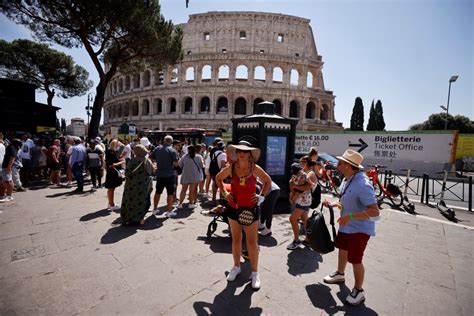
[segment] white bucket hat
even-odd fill
[[[354,166],[358,168],[359,169],[364,169],[364,168],[361,164],[364,158],[363,157],[360,153],[351,149],[347,149],[342,156],[337,156],[336,158]]]
[[[259,148],[251,147],[250,143],[246,141],[240,141],[239,144],[235,145],[229,145],[227,149],[227,153],[232,161],[237,161],[238,156],[237,154],[237,150],[248,151],[252,152],[251,153],[251,160],[254,162],[258,161],[259,157],[260,157],[261,151]]]
[[[143,147],[147,147],[151,145],[151,144],[147,137],[142,137],[140,140],[140,145],[145,146]]]

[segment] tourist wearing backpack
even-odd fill
[[[216,201],[217,190],[218,188],[216,181],[216,176],[222,168],[226,166],[227,160],[227,156],[223,149],[225,145],[223,141],[219,141],[216,146],[216,150],[211,151],[210,158],[209,173],[211,177],[212,181],[212,201]]]

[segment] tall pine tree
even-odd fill
[[[374,99],[371,104],[369,118],[366,130],[369,131],[373,131],[377,130],[377,126],[376,119],[377,119],[376,114],[374,103]]]
[[[66,133],[66,120],[63,118],[61,118],[61,129],[62,133]]]
[[[382,103],[379,99],[376,103],[375,108],[376,126],[376,130],[380,131],[384,131],[385,129],[385,123],[383,115],[383,110]]]
[[[353,131],[363,131],[364,117],[364,109],[362,100],[359,96],[355,99],[355,103],[354,105],[350,123],[350,130]]]

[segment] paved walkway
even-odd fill
[[[473,274],[473,245],[472,214],[462,213],[463,221],[453,225],[440,217],[435,209],[417,206],[417,212],[424,216],[415,216],[385,208],[377,227],[378,236],[370,241],[365,257],[366,277],[365,287],[367,299],[363,306],[351,307],[343,303],[353,284],[352,269],[348,267],[346,284],[329,286],[321,282],[323,277],[334,270],[336,265],[336,253],[321,255],[307,248],[290,252],[285,248],[291,239],[288,215],[275,215],[272,237],[260,238],[260,269],[262,288],[257,293],[252,290],[248,278],[250,271],[249,263],[244,263],[242,273],[235,282],[228,283],[224,277],[232,264],[230,241],[225,223],[219,223],[215,234],[210,240],[206,239],[207,226],[211,219],[200,214],[201,206],[193,211],[184,209],[176,219],[166,219],[162,215],[155,217],[148,213],[145,225],[141,227],[120,227],[119,214],[103,209],[107,203],[105,189],[78,195],[68,195],[71,189],[41,188],[15,194],[15,201],[0,205],[0,315],[107,315],[112,314],[135,315],[261,315],[316,315],[320,314],[401,315],[474,315]],[[116,191],[116,198],[120,202],[122,189]]]

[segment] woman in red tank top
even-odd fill
[[[256,206],[260,199],[269,193],[271,185],[271,178],[256,162],[260,155],[260,149],[251,147],[249,143],[245,141],[240,141],[238,145],[229,145],[227,154],[234,163],[223,168],[216,177],[216,181],[222,196],[229,202],[228,215],[232,238],[232,251],[234,264],[227,277],[227,281],[234,281],[237,276],[241,272],[240,263],[240,259],[242,252],[242,227],[244,227],[252,274],[252,288],[257,291],[260,287],[260,279],[258,273],[258,215],[256,212]],[[249,225],[242,225],[237,221],[239,212],[246,209],[251,210],[253,215],[253,222]],[[232,177],[232,192],[226,192],[223,181],[228,177]],[[264,184],[259,196],[256,192],[256,186],[257,178]]]

